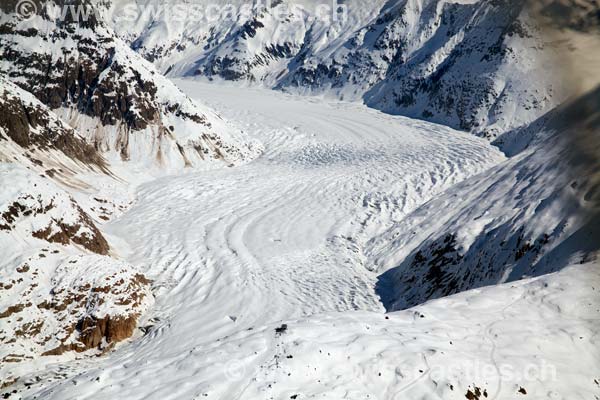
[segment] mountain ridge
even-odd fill
[[[170,21],[166,15],[160,15],[150,23],[141,15],[132,23],[119,23],[117,18],[123,2],[112,1],[108,15],[117,33],[141,54],[151,60],[171,77],[202,77],[248,82],[297,94],[324,95],[342,99],[363,101],[371,107],[387,112],[440,123],[494,140],[505,132],[528,124],[563,101],[569,88],[562,88],[553,69],[555,50],[544,38],[543,32],[530,17],[524,3],[512,0],[476,1],[420,0],[383,0],[367,5],[354,1],[344,3],[350,11],[346,22],[320,20],[310,13],[315,2],[305,0],[305,13],[298,18],[277,19],[277,15],[286,10],[289,2],[277,2],[273,9],[259,12],[251,17],[239,15],[232,20],[211,22],[199,25],[188,21]],[[196,0],[190,4],[205,5],[206,1]]]

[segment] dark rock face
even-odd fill
[[[0,141],[9,138],[24,149],[33,149],[44,151],[51,149],[60,151],[70,158],[86,164],[98,167],[106,171],[106,163],[102,156],[70,127],[50,113],[48,109],[34,102],[25,101],[18,90],[11,90],[9,83],[0,79],[0,83],[4,86],[0,93],[0,127],[7,137],[0,136]]]
[[[5,62],[4,69],[0,68],[0,74],[4,75],[52,109],[62,108],[75,110],[79,113],[96,119],[101,125],[108,126],[123,124],[128,131],[142,129],[160,120],[158,107],[155,103],[156,88],[152,82],[144,80],[137,71],[115,60],[115,43],[109,32],[91,15],[87,21],[74,21],[69,19],[54,22],[46,21],[54,27],[45,33],[33,28],[26,30],[19,29],[20,23],[16,20],[10,20],[0,27],[0,56]],[[31,48],[23,47],[22,42],[27,38],[38,39],[39,45]],[[128,154],[128,140],[121,140],[119,150],[125,159]],[[44,8],[40,6],[38,10],[41,18],[48,19],[44,12]],[[87,5],[88,1],[77,1],[75,5]],[[82,161],[90,162],[84,158],[91,154],[82,154]],[[15,11],[7,6],[4,10],[9,13]],[[15,115],[7,114],[7,118],[15,119]],[[100,143],[94,143],[95,147],[100,148]]]
[[[99,119],[103,125],[114,125],[120,122],[124,123],[129,129],[140,130],[159,120],[159,111],[156,102],[156,88],[153,82],[143,79],[139,73],[129,65],[124,65],[115,59],[116,45],[113,38],[97,21],[77,22],[67,20],[56,22],[54,29],[49,32],[43,32],[34,30],[20,31],[15,23],[7,22],[0,29],[2,40],[0,47],[0,56],[11,68],[0,71],[27,91],[33,94],[43,103],[54,109],[61,107],[73,108],[85,115]],[[60,55],[43,48],[24,51],[20,44],[23,39],[32,36],[37,37],[42,42],[54,47],[64,41],[74,41],[75,46],[60,46]],[[93,39],[89,38],[89,29],[94,31]]]

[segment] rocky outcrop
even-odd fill
[[[140,274],[127,275],[128,270],[124,269],[104,278],[105,281],[115,280],[117,284],[100,286],[92,286],[89,282],[75,288],[53,290],[52,298],[39,304],[38,307],[60,316],[65,310],[70,309],[71,316],[75,316],[71,324],[65,327],[65,332],[75,333],[76,341],[66,342],[73,335],[65,335],[65,340],[55,348],[46,351],[41,355],[59,355],[67,351],[83,352],[93,348],[100,350],[131,337],[137,325],[140,309],[149,296],[148,289],[150,281]],[[126,312],[109,313],[103,314],[89,309],[90,304],[104,306],[107,301],[112,301],[114,306],[127,308]],[[117,279],[119,274],[124,276]],[[80,310],[86,310],[83,314]]]
[[[85,141],[76,131],[61,120],[45,106],[31,95],[0,76],[0,142],[4,140],[11,140],[25,151],[30,151],[30,155],[36,152],[46,152],[53,150],[60,152],[66,157],[108,173],[106,162],[96,149]],[[34,161],[41,163],[40,159]]]
[[[80,332],[80,341],[86,349],[98,348],[104,343],[113,344],[131,337],[137,325],[137,316],[134,315],[126,317],[116,317],[106,316],[103,318],[96,318],[89,316],[84,317],[78,324],[78,329]]]
[[[0,381],[13,383],[18,377],[14,363],[40,362],[39,356],[61,356],[71,358],[80,353],[97,355],[112,348],[115,344],[132,336],[135,332],[139,317],[146,311],[152,302],[151,283],[142,273],[131,265],[111,258],[109,244],[99,229],[96,222],[79,204],[75,198],[87,206],[93,204],[108,212],[109,202],[95,197],[91,203],[76,190],[67,193],[66,185],[57,183],[65,176],[42,174],[43,167],[34,162],[46,154],[49,159],[65,157],[59,146],[54,147],[51,137],[44,129],[34,127],[28,133],[33,136],[44,133],[51,149],[38,145],[22,147],[8,135],[0,144],[0,151],[14,150],[15,158],[21,151],[31,155],[32,162],[0,163],[0,240],[3,256],[0,260]],[[113,178],[97,171],[88,171],[92,177],[109,181]],[[70,130],[66,129],[55,134],[70,135]],[[50,111],[49,122],[55,118]]]
[[[37,255],[31,257],[13,272],[11,280],[2,282],[1,290],[15,303],[1,313],[2,327],[0,334],[2,362],[20,362],[40,355],[45,356],[60,355],[70,351],[80,353],[90,350],[105,351],[115,344],[132,336],[137,325],[138,316],[151,304],[150,281],[131,266],[106,257],[92,256],[64,257],[61,251],[45,248]],[[0,303],[5,308],[7,298]],[[47,278],[51,286],[47,287]]]
[[[11,187],[7,187],[0,199],[0,234],[9,235],[14,233],[26,237],[36,238],[51,243],[66,245],[72,244],[81,246],[87,250],[99,254],[106,255],[109,251],[109,245],[91,218],[75,201],[72,197],[50,181],[32,174],[24,169],[7,165],[0,169],[0,181],[6,182],[11,181]]]
[[[109,246],[106,240],[102,235],[89,216],[78,206],[72,200],[73,206],[78,212],[79,218],[78,222],[74,224],[69,224],[62,221],[51,221],[56,225],[50,224],[44,229],[33,232],[32,236],[36,238],[45,240],[51,243],[57,243],[65,245],[72,243],[79,245],[97,254],[107,255],[109,251]],[[86,230],[91,233],[79,233]]]

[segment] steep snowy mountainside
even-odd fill
[[[150,178],[139,174],[127,167],[118,169],[112,168],[102,154],[73,128],[31,94],[0,76],[0,162],[13,163],[26,168],[30,173],[44,177],[54,181],[60,189],[76,199],[77,207],[81,206],[93,219],[107,221],[127,208],[132,199],[132,194],[127,184]]]
[[[550,116],[533,125],[538,130],[529,146],[506,162],[460,184],[415,211],[382,236],[372,241],[368,254],[380,271],[387,271],[380,276],[379,291],[388,309],[402,309],[436,298],[471,289],[554,272],[574,263],[583,263],[597,258],[600,232],[600,162],[597,157],[600,152],[600,87],[562,107]]]
[[[254,15],[239,14],[234,18],[198,23],[193,19],[171,21],[167,12],[150,19],[141,12],[133,23],[121,15],[127,2],[112,0],[112,21],[118,34],[170,76],[201,76],[252,82],[295,93],[332,95],[348,100],[362,100],[370,106],[389,112],[441,123],[491,138],[536,119],[563,100],[567,90],[555,78],[554,48],[529,18],[523,2],[514,0],[477,1],[435,0],[345,1],[347,19],[317,18],[315,12],[317,1],[301,1],[304,11],[284,19],[277,17],[297,2],[289,0],[279,2],[270,10],[261,10]],[[209,2],[205,0],[189,2],[203,9]],[[160,2],[151,0],[144,3],[160,8]],[[245,2],[239,0],[232,3],[238,7]]]
[[[147,167],[161,166],[163,170],[178,169],[187,166],[215,166],[235,164],[257,155],[259,146],[246,143],[243,135],[213,112],[191,100],[125,44],[100,20],[93,15],[75,20],[68,12],[64,20],[49,16],[46,8],[40,7],[36,16],[26,19],[14,12],[14,6],[3,2],[0,8],[0,73],[47,105],[78,131],[113,163],[125,160]],[[84,0],[74,4],[88,4]]]
[[[75,356],[70,351],[95,353],[132,335],[138,318],[151,304],[150,282],[132,266],[109,256],[113,252],[108,241],[99,228],[100,224],[125,209],[129,200],[125,185],[110,170],[105,159],[72,128],[31,94],[0,77],[0,217],[0,247],[3,255],[0,266],[0,379],[4,385],[16,380],[24,362],[38,362],[40,355],[55,356],[66,353],[65,360]],[[112,196],[110,190],[119,194]]]
[[[344,27],[339,20],[331,26],[325,20],[326,14],[321,19],[314,16],[316,5],[324,3],[313,0],[287,1],[272,1],[272,9],[263,6],[267,3],[233,0],[229,2],[237,13],[231,18],[217,18],[206,20],[204,14],[215,4],[209,0],[194,0],[183,3],[190,6],[189,19],[183,21],[164,10],[161,2],[152,0],[139,3],[151,9],[163,11],[149,16],[149,12],[141,12],[127,16],[126,12],[131,4],[123,0],[111,0],[108,15],[117,33],[136,50],[170,76],[187,76],[202,75],[230,80],[248,80],[275,85],[287,69],[287,65],[304,47],[324,49],[341,45],[352,36],[353,32],[372,18],[373,10],[382,7],[386,0],[376,0],[368,4],[354,0],[347,2],[353,11]],[[293,7],[299,6],[302,11],[295,11]],[[248,5],[257,7],[248,9]]]
[[[364,97],[367,104],[391,113],[399,113],[416,118],[423,118],[476,133],[492,139],[509,129],[523,125],[554,107],[566,93],[556,78],[558,70],[553,68],[552,51],[537,28],[528,17],[522,1],[507,1],[501,2],[484,1],[472,4],[434,2],[425,6],[420,14],[415,34],[410,17],[402,16],[395,27],[401,36],[396,62],[387,69],[385,78],[373,87]]]

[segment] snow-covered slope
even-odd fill
[[[38,177],[36,173],[14,165],[2,163],[6,168],[2,169],[3,192],[0,201],[2,205],[2,214],[0,218],[0,229],[9,235],[26,239],[35,238],[49,242],[67,245],[71,244],[78,245],[92,252],[100,254],[108,254],[109,248],[108,244],[88,214],[77,204],[73,198],[44,176]]]
[[[71,195],[45,175],[33,168],[2,161],[0,165],[0,247],[3,251],[0,266],[0,374],[3,385],[9,384],[17,378],[23,363],[37,362],[40,356],[57,356],[66,353],[63,359],[73,359],[71,351],[96,353],[132,335],[138,318],[152,302],[149,281],[131,265],[109,257],[109,244],[91,216],[83,210]]]
[[[78,367],[66,368],[56,364],[13,385],[15,395],[27,399],[41,398],[48,399],[82,398],[107,399],[121,398],[134,399],[305,399],[310,398],[395,400],[400,398],[451,399],[587,399],[600,395],[600,386],[596,368],[600,360],[595,338],[598,334],[598,263],[568,268],[555,275],[469,292],[432,302],[411,310],[386,315],[364,312],[327,314],[243,330],[208,344],[178,341],[172,342],[175,348],[162,342],[162,332],[157,332],[134,348],[120,350],[95,364],[82,362]]]
[[[422,302],[473,288],[518,280],[530,276],[538,276],[559,270],[568,265],[593,259],[600,248],[600,191],[600,162],[598,158],[600,151],[600,88],[564,106],[531,127],[536,133],[529,147],[506,162],[453,188],[412,213],[383,235],[372,242],[368,254],[382,272],[391,269],[380,277],[379,291],[388,309],[402,309]]]
[[[0,74],[34,95],[58,114],[106,156],[113,164],[121,160],[132,161],[142,167],[160,167],[164,170],[180,169],[186,166],[203,166],[236,164],[257,155],[260,146],[246,143],[241,133],[210,110],[195,103],[114,35],[110,29],[92,15],[87,21],[70,19],[62,20],[52,19],[41,6],[37,14],[28,20],[14,12],[14,5],[2,3],[0,7]],[[75,4],[87,4],[82,0]]]
[[[556,78],[554,56],[556,52],[551,42],[528,17],[522,1],[407,0],[345,1],[346,18],[317,18],[317,0],[275,2],[272,9],[257,11],[255,15],[239,13],[233,18],[197,23],[192,14],[185,20],[169,18],[172,14],[164,12],[152,18],[141,12],[133,24],[129,18],[123,18],[123,11],[130,3],[119,0],[113,0],[113,23],[118,34],[134,48],[170,76],[203,76],[254,82],[296,93],[333,95],[348,100],[362,100],[370,106],[392,113],[438,122],[493,138],[507,130],[528,123],[549,110],[564,98],[566,90]],[[210,2],[206,0],[194,0],[189,3],[204,11]],[[303,5],[303,12],[291,14],[292,5]],[[161,1],[143,2],[160,10]],[[239,12],[243,0],[231,2]]]

